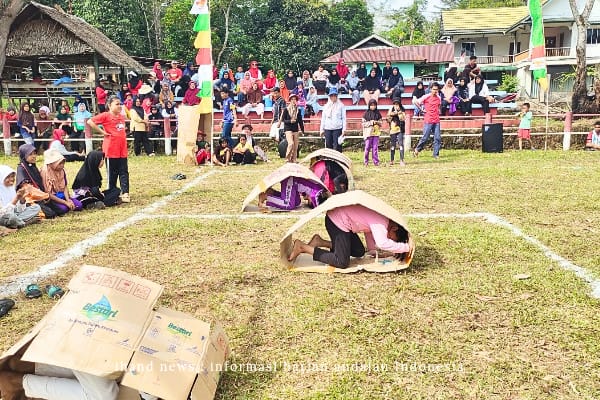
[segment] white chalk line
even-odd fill
[[[40,280],[57,272],[72,260],[82,257],[91,249],[105,243],[109,236],[137,222],[145,219],[149,213],[151,213],[166,205],[169,201],[202,182],[203,180],[216,173],[213,169],[195,178],[181,188],[176,190],[137,212],[128,218],[109,227],[88,238],[76,243],[61,253],[52,261],[39,267],[34,271],[25,274],[9,277],[9,282],[5,283],[0,286],[0,297],[14,295],[29,284]]]
[[[461,219],[481,219],[494,225],[502,227],[510,231],[514,235],[523,239],[540,250],[549,259],[559,264],[559,266],[565,270],[573,272],[577,277],[588,283],[591,289],[590,297],[600,299],[600,280],[595,277],[594,274],[585,268],[577,265],[556,253],[537,239],[523,232],[520,228],[501,217],[491,213],[481,212],[476,212],[472,213],[422,213],[406,214],[406,218],[423,219],[450,218]],[[279,214],[261,213],[249,213],[247,214],[201,214],[189,215],[167,214],[156,214],[144,216],[147,219],[171,219],[186,218],[210,220],[225,219],[249,220],[250,219],[297,219],[303,214],[299,213],[283,213]]]

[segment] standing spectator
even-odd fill
[[[425,105],[425,110],[423,134],[413,152],[413,156],[417,157],[419,153],[423,148],[428,140],[432,130],[434,131],[433,148],[433,155],[434,159],[438,159],[441,146],[440,115],[441,98],[439,94],[439,84],[435,81],[431,88],[431,92],[417,100],[417,105]]]
[[[132,71],[131,71],[127,74],[128,78],[128,82],[127,84],[128,90],[132,95],[133,97],[137,97],[140,89],[141,89],[143,83],[136,72]]]
[[[155,62],[152,70],[155,74],[158,81],[162,82],[164,79],[165,78],[164,73],[161,66],[159,62],[157,62],[159,61]]]
[[[255,109],[254,110],[262,121],[264,114],[264,105],[262,101],[263,97],[262,91],[258,87],[257,81],[252,83],[252,87],[249,91],[247,95],[247,102],[241,109],[242,114],[244,117],[247,123],[249,123],[249,114],[251,109]]]
[[[392,61],[386,60],[385,65],[382,71],[382,83],[387,86],[394,86],[392,85],[388,85],[388,81],[390,77],[391,77],[393,72],[393,68],[391,62]]]
[[[229,92],[225,90],[222,90],[221,93],[223,112],[222,131],[221,138],[225,139],[229,145],[229,147],[233,147],[233,140],[231,135],[234,125],[237,125],[237,120],[236,107],[233,103],[233,100],[229,96]]]
[[[262,80],[262,73],[260,69],[258,67],[258,61],[254,60],[253,59],[250,63],[250,67],[248,71],[250,74],[252,80]]]
[[[346,113],[344,105],[338,98],[337,90],[332,88],[329,93],[329,100],[323,108],[320,127],[320,135],[325,137],[325,147],[342,152],[342,146],[339,138],[345,136],[346,124]]]
[[[189,86],[183,98],[183,103],[184,105],[193,106],[200,104],[200,99],[197,94],[201,91],[197,88],[196,82],[194,81],[190,81]]]
[[[57,123],[62,126],[62,128],[67,134],[70,137],[74,136],[74,131],[73,131],[71,115],[70,115],[66,106],[62,105],[59,110],[54,119],[53,123]],[[71,150],[73,150],[73,143],[71,143]]]
[[[277,78],[273,70],[269,70],[267,73],[267,77],[264,79],[263,84],[264,84],[263,89],[263,94],[267,95],[270,94],[271,89],[272,89],[277,86]]]
[[[364,161],[365,166],[369,166],[369,153],[372,153],[373,163],[375,166],[379,166],[378,147],[379,141],[379,137],[381,133],[381,127],[383,123],[381,114],[377,108],[377,102],[375,99],[371,99],[368,104],[368,109],[362,117],[363,135],[363,139],[365,140]]]
[[[142,101],[138,98],[137,98],[134,105],[130,111],[130,130],[133,134],[134,138],[134,154],[140,157],[142,145],[143,145],[145,151],[148,156],[154,156],[154,152],[148,137],[148,126],[150,122],[145,116],[146,114],[142,106]]]
[[[313,81],[311,77],[310,78],[310,73],[308,70],[304,70],[302,73],[301,82],[302,80],[303,86],[304,88],[308,88],[313,85]]]
[[[84,137],[84,133],[86,120],[92,117],[92,115],[87,109],[85,103],[79,103],[79,104],[73,117],[73,126],[74,124],[73,135],[70,137],[71,141],[71,149],[76,152],[81,153],[83,148],[82,143],[80,140]]]
[[[285,86],[290,92],[293,91],[296,87],[297,78],[292,70],[288,70],[284,79]]]
[[[117,94],[118,97],[121,102],[124,103],[126,99],[126,95],[131,92],[129,92],[128,85],[127,83],[123,83],[121,86],[121,88]]]
[[[84,152],[68,151],[64,145],[64,137],[66,136],[66,132],[62,128],[62,124],[56,123],[52,135],[53,139],[48,148],[56,150],[65,158],[66,162],[83,161],[85,158]]]
[[[590,151],[600,151],[600,121],[596,121],[594,125],[594,129],[589,132],[586,139],[585,150]]]
[[[111,97],[108,102],[109,111],[96,115],[87,122],[93,130],[102,134],[104,138],[103,142],[102,149],[105,154],[108,174],[109,189],[116,188],[117,178],[119,179],[121,187],[121,201],[125,203],[130,203],[129,184],[128,159],[125,119],[121,111],[121,103],[117,97]],[[98,127],[102,124],[102,128]]]
[[[276,87],[271,90],[271,94],[273,103],[272,112],[273,117],[271,123],[271,127],[270,136],[278,142],[282,139],[282,132],[279,125],[283,112],[286,106],[286,102],[281,95],[280,87]]]
[[[246,103],[246,97],[248,92],[252,87],[252,82],[251,75],[249,71],[244,73],[244,77],[238,82],[237,87],[238,91],[237,102],[238,106],[241,107]]]
[[[108,95],[108,93],[106,89],[103,85],[104,82],[107,82],[107,79],[103,77],[97,79],[95,91],[96,97],[97,98],[98,110],[100,112],[105,112],[106,110],[106,102]]]
[[[297,160],[299,141],[299,135],[304,133],[304,126],[301,114],[297,104],[298,98],[296,94],[290,94],[290,104],[284,109],[280,120],[279,127],[283,121],[285,135],[287,142],[286,158],[287,162],[295,163]]]
[[[470,58],[469,62],[465,67],[462,72],[462,76],[466,79],[467,83],[470,83],[475,77],[481,73],[481,71],[476,62],[477,58],[474,54]]]
[[[396,147],[399,151],[400,155],[400,165],[405,167],[404,156],[404,145],[405,123],[405,110],[401,103],[401,99],[397,98],[393,100],[393,105],[388,113],[387,118],[390,125],[390,165],[394,165],[395,153]]]
[[[521,108],[520,117],[521,119],[518,130],[518,138],[519,150],[522,150],[522,142],[524,139],[529,141],[530,149],[534,150],[531,140],[530,132],[531,128],[531,124],[533,116],[532,112],[530,110],[530,104],[526,102],[522,104]]]
[[[404,91],[404,81],[403,77],[400,73],[398,67],[393,67],[391,73],[388,78],[385,82],[386,82],[384,90],[387,96],[393,99],[396,98],[401,98],[402,94]]]
[[[20,129],[18,123],[19,119],[19,115],[16,110],[15,106],[9,105],[7,108],[6,113],[2,113],[3,118],[7,120],[9,124],[10,128],[10,134],[16,137],[20,137]]]
[[[379,77],[377,77],[377,71],[374,67],[364,81],[364,86],[363,97],[367,106],[372,99],[377,101],[380,95],[381,91],[381,82]]]
[[[60,209],[63,215],[70,211],[81,211],[83,207],[81,203],[70,194],[66,172],[64,169],[65,161],[64,157],[56,150],[49,149],[44,152],[44,165],[40,172],[46,193],[56,198],[56,207]]]
[[[481,75],[477,75],[474,80],[469,83],[469,90],[470,102],[473,104],[481,104],[483,109],[484,114],[490,113],[489,104],[493,99],[490,95],[489,90]]]
[[[465,78],[461,76],[459,79],[457,87],[457,96],[459,97],[460,101],[456,107],[466,116],[471,115],[472,111],[469,93],[469,87]]]
[[[415,116],[419,116],[423,115],[424,111],[424,109],[419,103],[419,99],[426,95],[425,91],[423,81],[418,81],[416,87],[413,91],[412,103],[414,106],[414,114]]]
[[[325,92],[326,88],[327,80],[329,73],[328,71],[324,69],[323,65],[319,65],[317,70],[313,73],[313,84],[319,93],[320,92]]]
[[[353,105],[355,105],[359,103],[361,92],[360,87],[360,83],[355,70],[351,71],[350,75],[347,80],[351,95],[352,95],[352,101]]]
[[[20,134],[23,139],[25,143],[33,145],[34,143],[34,138],[37,136],[36,131],[35,115],[30,111],[30,105],[26,102],[21,103],[21,107],[18,119],[18,125],[20,130]]]
[[[329,75],[327,79],[326,87],[326,91],[328,92],[333,88],[335,88],[338,92],[339,94],[340,88],[340,77],[338,74],[336,69],[333,69]]]
[[[47,139],[52,138],[52,119],[50,119],[50,111],[49,107],[45,106],[41,106],[39,109],[37,125],[38,134],[37,138],[42,139],[37,141],[37,145],[36,146],[37,150],[44,149],[44,150],[48,148],[48,144]]]
[[[306,97],[306,106],[307,114],[310,115],[314,115],[316,116],[321,111],[321,107],[318,101],[318,97],[317,92],[315,87],[311,85],[309,89],[308,93]]]
[[[447,109],[450,115],[454,115],[457,108],[457,104],[461,101],[457,95],[458,90],[454,85],[452,79],[448,79],[445,84],[441,91],[442,97],[442,107],[441,112],[444,116]]]
[[[349,73],[349,71],[348,67],[345,63],[344,59],[340,58],[335,69],[337,73],[340,78],[346,79]]]

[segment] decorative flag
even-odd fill
[[[529,0],[528,3],[529,10],[532,22],[529,53],[531,62],[531,66],[530,68],[533,72],[533,76],[538,82],[544,92],[548,90],[547,74],[545,52],[545,41],[543,20],[541,0]]]
[[[211,33],[210,26],[210,15],[207,0],[193,0],[192,7],[189,14],[197,14],[194,30],[198,33],[194,42],[194,46],[198,51],[195,60],[198,66],[199,84],[200,91],[197,96],[201,98],[200,109],[200,114],[207,114],[212,112],[212,63]]]

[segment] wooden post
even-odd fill
[[[408,113],[406,113],[405,120],[405,129],[404,142],[403,144],[405,153],[411,149],[412,147],[411,139],[412,123],[412,119],[413,115]]]
[[[165,152],[166,155],[172,155],[172,150],[171,137],[172,135],[170,125],[170,118],[164,118],[163,121],[164,128]]]
[[[572,111],[568,111],[565,115],[564,127],[563,144],[563,151],[568,151],[570,148],[571,141],[572,123],[573,113]]]
[[[6,117],[2,114],[2,122],[4,147],[4,151],[6,156],[10,156],[12,152],[12,149],[10,137],[10,126],[9,122]]]
[[[85,140],[86,154],[89,154],[92,150],[93,152],[93,144],[91,127],[87,124],[88,119],[84,119],[84,134]]]

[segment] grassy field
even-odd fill
[[[381,274],[326,275],[291,273],[278,263],[278,242],[295,219],[238,218],[242,200],[263,175],[280,165],[280,161],[252,166],[220,168],[176,166],[173,157],[130,158],[132,204],[101,211],[82,212],[32,226],[0,240],[0,285],[9,281],[12,275],[33,271],[73,245],[124,220],[127,225],[41,283],[66,284],[79,265],[86,263],[121,269],[153,280],[166,287],[159,303],[210,321],[221,320],[232,344],[231,364],[220,380],[217,399],[600,399],[600,302],[590,297],[590,286],[560,266],[532,244],[484,218],[463,218],[460,214],[485,212],[500,216],[568,260],[600,277],[600,257],[595,240],[600,230],[600,160],[597,153],[528,151],[486,155],[473,151],[442,151],[442,158],[435,162],[426,151],[417,160],[410,156],[406,167],[362,167],[361,154],[353,153],[356,186],[382,198],[406,214],[417,246],[413,265],[403,273]],[[48,299],[27,300],[17,295],[18,306],[0,322],[0,351],[7,348],[36,322],[54,303]],[[319,219],[299,231],[300,238],[309,238],[314,231],[325,232]],[[186,189],[162,205],[146,208],[186,184]],[[169,179],[177,171],[188,175],[184,182]],[[0,157],[0,164],[16,165],[16,159]],[[78,166],[68,165],[71,178]]]

